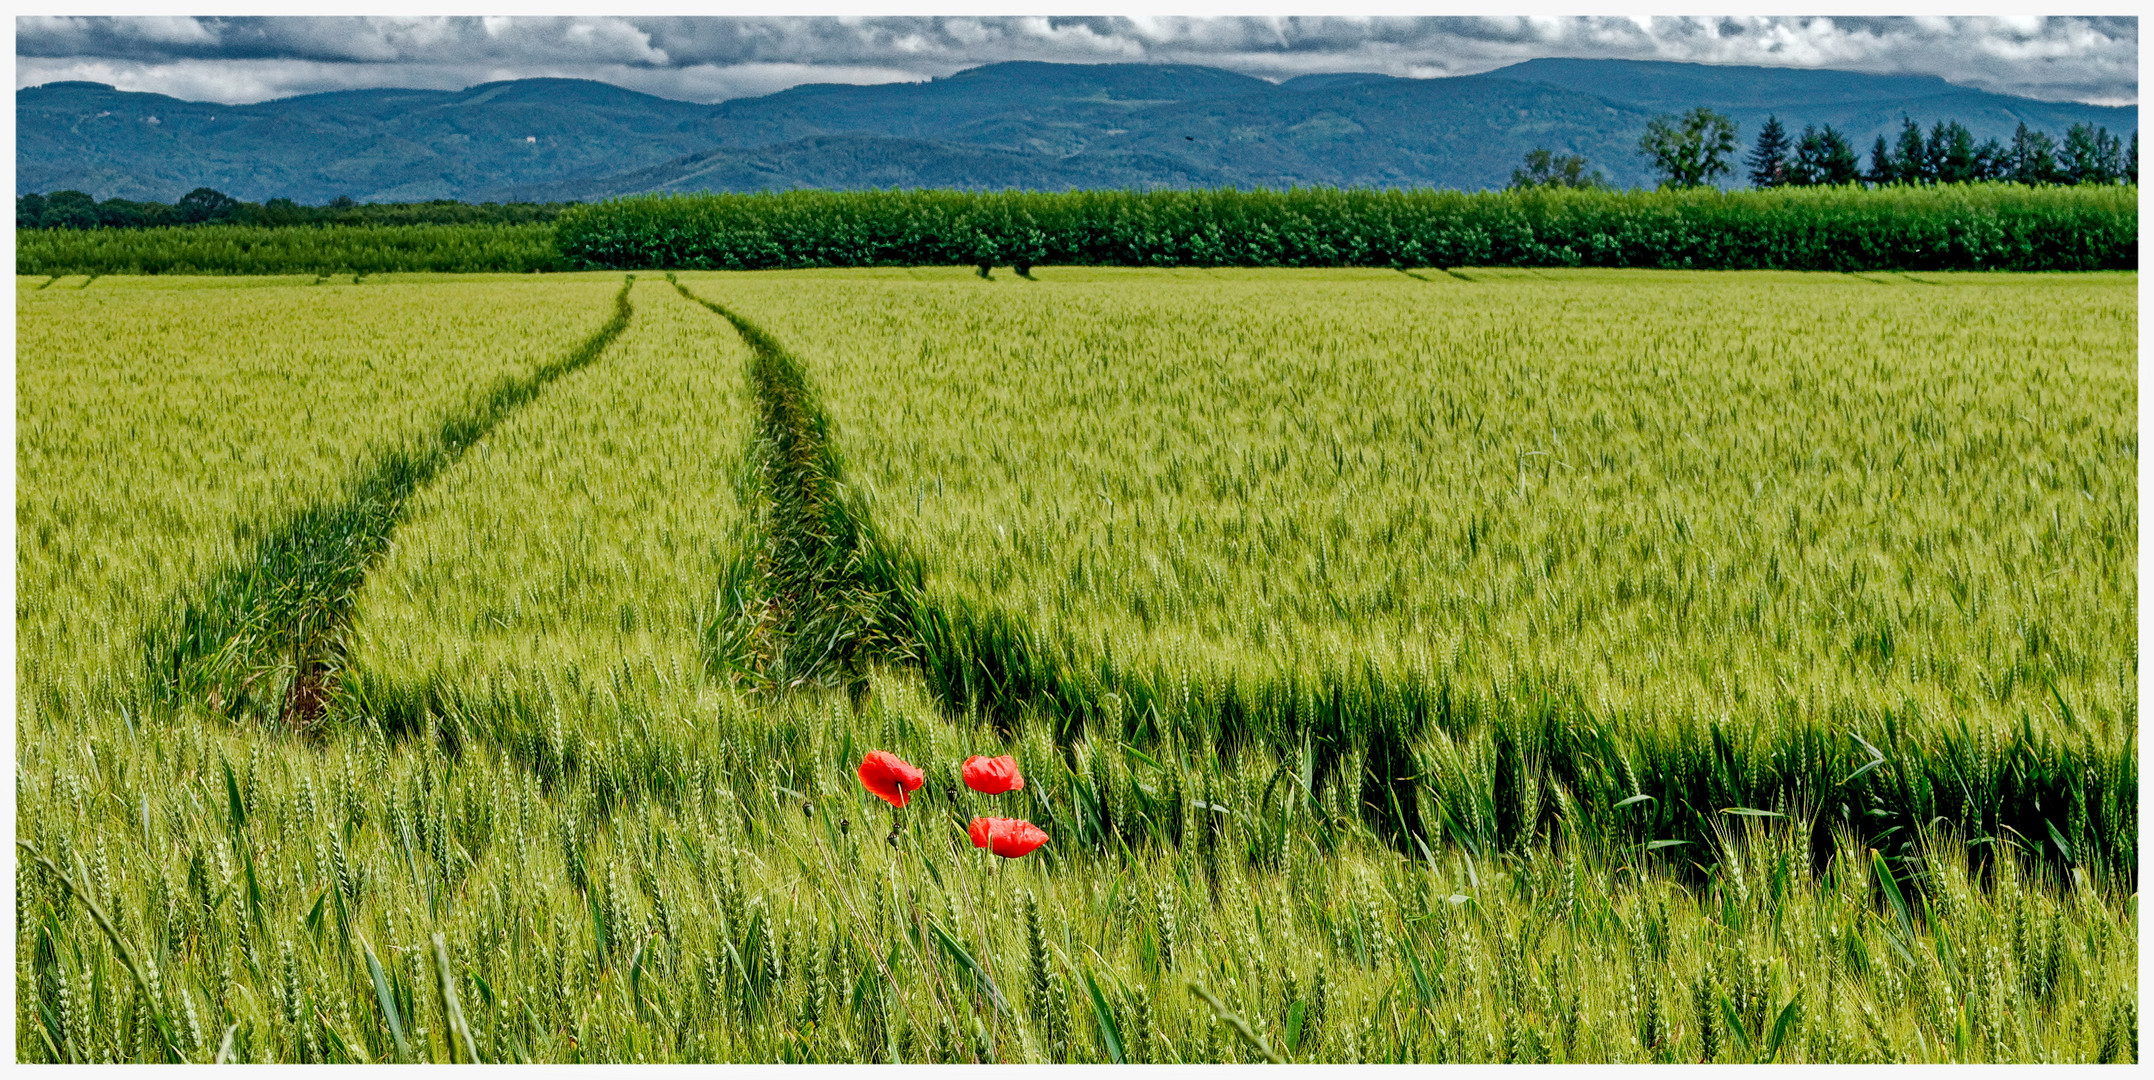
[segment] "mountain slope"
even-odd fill
[[[1612,134],[1643,128],[1646,113],[1554,87],[1495,81],[1391,79],[1379,76],[1335,81],[1330,87],[1310,90],[1262,85],[1258,92],[1128,108],[1104,115],[1041,95],[1032,107],[945,126],[937,139],[818,135],[760,149],[724,147],[622,175],[497,190],[497,198],[587,200],[643,191],[738,191],[808,187],[941,186],[1054,190],[1083,187],[1363,185],[1476,187],[1503,182],[1526,148],[1544,143],[1614,164],[1619,182],[1643,178],[1626,156],[1635,137]],[[864,169],[861,157],[879,149],[904,157],[904,164],[886,170]],[[792,132],[801,126],[771,125],[764,132]],[[860,123],[875,117],[855,111],[846,120]],[[927,163],[928,154],[943,154],[947,163]],[[936,130],[906,122],[901,131]]]
[[[1111,152],[1064,158],[929,140],[867,135],[822,135],[766,147],[713,149],[652,167],[609,177],[480,191],[479,198],[497,201],[590,201],[630,194],[695,191],[778,191],[805,188],[865,189],[916,188],[1067,190],[1086,188],[1206,187],[1228,184],[1230,178],[1177,160],[1139,153]]]
[[[927,82],[857,86],[833,84],[803,85],[763,97],[723,102],[711,108],[711,133],[717,146],[759,146],[825,134],[871,134],[980,144],[1018,151],[1069,153],[1094,134],[1117,126],[1136,114],[1160,105],[1261,95],[1276,89],[1267,81],[1215,69],[1182,65],[1111,64],[1083,65],[1013,62],[971,69]]]
[[[319,94],[243,106],[188,102],[89,83],[59,83],[18,91],[18,192],[80,188],[99,197],[170,199],[203,184],[252,201],[281,195],[316,204],[343,195],[366,201],[503,198],[593,199],[642,190],[750,190],[804,187],[955,186],[970,188],[1325,184],[1496,187],[1534,146],[1583,154],[1619,184],[1651,182],[1635,144],[1650,117],[1703,104],[1735,117],[1746,145],[1769,112],[1798,132],[1805,123],[1833,123],[1865,150],[1874,134],[1896,132],[1901,118],[1962,120],[1981,138],[2006,138],[2020,121],[2060,137],[2072,122],[2097,123],[2126,136],[2137,128],[2137,109],[2033,101],[1953,85],[1931,77],[1626,61],[1543,59],[1464,78],[1416,80],[1365,73],[1312,74],[1276,84],[1222,70],[1184,65],[1004,63],[920,83],[798,86],[776,94],[705,105],[668,100],[586,80],[545,79],[485,84],[460,91],[368,90]]]
[[[1264,95],[1151,109],[1146,127],[1097,140],[1085,152],[1149,152],[1216,169],[1240,185],[1276,187],[1300,184],[1479,187],[1504,183],[1527,149],[1546,144],[1605,164],[1618,181],[1639,179],[1629,152],[1650,114],[1589,95],[1542,85],[1501,81],[1388,79],[1350,82],[1303,92],[1276,90]]]
[[[485,84],[460,91],[367,90],[313,95],[243,106],[188,102],[162,95],[118,91],[96,83],[56,83],[17,92],[17,192],[78,188],[99,196],[169,201],[197,186],[210,186],[250,201],[282,196],[318,203],[343,194],[365,202],[461,198],[477,187],[509,180],[533,182],[662,161],[711,145],[704,129],[711,107],[663,99],[588,80],[544,79]]]

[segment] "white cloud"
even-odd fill
[[[764,63],[659,68],[627,65],[438,65],[407,63],[357,64],[301,60],[174,61],[163,63],[64,58],[24,58],[18,61],[18,82],[26,86],[69,80],[101,82],[130,91],[157,93],[187,100],[238,104],[358,87],[386,86],[450,91],[489,81],[542,77],[587,78],[674,100],[708,102],[764,95],[808,82],[865,84],[918,81],[925,77],[908,69],[864,65],[822,66]]]
[[[345,87],[402,85],[452,87],[525,74],[574,75],[702,101],[779,89],[794,82],[917,79],[1005,60],[1197,63],[1276,78],[1314,72],[1364,70],[1419,77],[1476,73],[1534,57],[1569,56],[1837,68],[1877,73],[1935,75],[1982,90],[2125,105],[2137,100],[2137,20],[2129,18],[1534,17],[1408,18],[1389,17],[1115,18],[850,16],[846,17],[660,18],[132,18],[30,17],[17,19],[18,87],[52,79],[54,71],[110,70],[115,85],[234,101]]]

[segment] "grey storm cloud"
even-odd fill
[[[925,79],[1000,60],[1203,63],[1272,79],[1328,71],[1375,71],[1414,78],[1469,74],[1541,56],[1647,59],[1933,75],[1983,89],[2055,100],[2136,104],[2137,20],[2129,17],[1917,18],[1776,17],[1084,18],[1039,17],[337,17],[127,18],[42,16],[17,19],[18,87],[73,77],[186,97],[235,102],[346,88],[400,86],[453,89],[497,78],[583,76],[683,100],[714,101],[810,82],[866,83]]]

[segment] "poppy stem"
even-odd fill
[[[984,853],[991,867],[990,877],[983,877],[979,911],[982,934],[980,959],[983,964],[989,963],[993,952],[988,904],[993,893],[990,881],[999,882],[999,860],[995,857],[991,845]],[[997,1011],[993,1016],[993,1028],[990,1035],[991,1049],[999,1047],[1001,1016]]]

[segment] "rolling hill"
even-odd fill
[[[1863,147],[1908,115],[1922,123],[1958,118],[1980,137],[2007,137],[2020,121],[2060,136],[2071,123],[2093,122],[2125,135],[2137,130],[2136,109],[2038,101],[1960,87],[1932,77],[1630,61],[1542,59],[1468,77],[1416,80],[1365,73],[1312,74],[1278,84],[1222,70],[1184,65],[1003,63],[924,82],[862,86],[819,84],[709,105],[674,101],[585,80],[537,79],[484,84],[459,91],[367,90],[319,94],[239,106],[194,102],[73,81],[18,91],[18,192],[82,189],[96,196],[168,200],[205,184],[250,201],[282,196],[313,204],[345,195],[362,201],[592,199],[642,191],[903,187],[1026,188],[1341,185],[1499,187],[1527,150],[1539,145],[1585,155],[1619,184],[1651,182],[1633,147],[1651,116],[1704,104],[1734,116],[1746,143],[1769,112],[1797,131],[1806,123],[1833,123]]]

